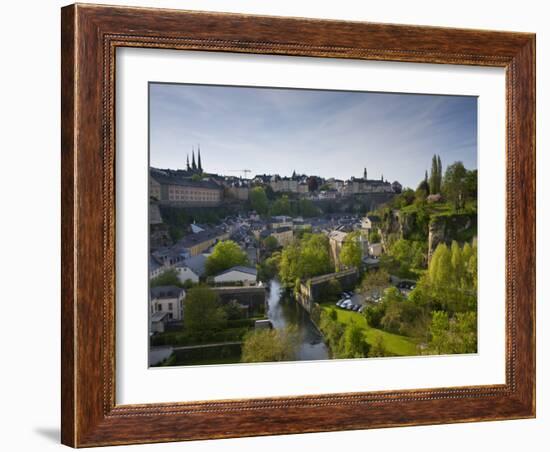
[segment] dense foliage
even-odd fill
[[[324,274],[333,272],[333,265],[331,261],[329,249],[329,242],[327,236],[323,234],[312,234],[306,233],[302,238],[284,248],[281,254],[279,266],[279,276],[283,285],[287,287],[295,287],[297,280],[301,280]]]
[[[291,361],[295,359],[300,337],[299,336],[296,327],[288,327],[283,329],[272,329],[256,330],[252,331],[245,336],[242,348],[242,353],[241,362],[266,362]]]
[[[374,328],[379,328],[389,332],[416,338],[421,341],[427,343],[426,353],[471,353],[477,350],[476,314],[477,306],[477,242],[467,243],[461,247],[456,241],[449,247],[443,243],[438,245],[432,257],[427,270],[420,278],[407,298],[395,287],[389,287],[385,289],[383,298],[379,303],[370,305],[364,312],[367,323]],[[363,280],[363,287],[383,287],[384,279],[368,273]]]
[[[339,257],[341,263],[348,268],[352,267],[359,268],[361,264],[362,260],[362,252],[360,238],[360,232],[356,231],[347,235],[342,246]]]
[[[349,358],[360,358],[367,357],[369,353],[370,347],[364,336],[364,330],[360,326],[353,322],[345,326],[340,322],[338,322],[335,310],[321,312],[320,328],[323,333],[331,352],[332,357],[344,359]]]
[[[227,320],[227,314],[221,305],[217,294],[212,290],[207,287],[196,287],[189,290],[186,295],[184,310],[184,326],[187,331],[196,333],[216,331],[226,326]]]
[[[179,287],[184,287],[178,276],[177,270],[173,269],[168,269],[158,276],[150,280],[150,287],[152,288],[160,286],[169,286],[171,285]]]
[[[248,258],[245,252],[240,247],[238,244],[230,240],[222,241],[216,244],[212,252],[208,257],[206,261],[206,271],[208,275],[215,275],[225,270],[235,266],[248,264]]]
[[[268,210],[269,204],[268,198],[265,190],[261,187],[255,187],[250,190],[249,198],[250,204],[252,209],[256,211],[258,214],[263,215],[267,214]]]

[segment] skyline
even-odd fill
[[[150,165],[159,168],[185,169],[187,155],[200,144],[202,164],[205,171],[230,176],[242,176],[242,169],[250,169],[249,177],[259,174],[277,174],[290,177],[293,173],[348,179],[352,176],[361,177],[366,166],[369,179],[380,179],[381,175],[390,182],[396,180],[414,189],[430,168],[433,154],[440,154],[444,167],[460,159],[468,169],[477,168],[477,97],[294,89],[150,83]]]

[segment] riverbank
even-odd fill
[[[328,313],[333,309],[336,313],[336,320],[346,326],[349,326],[352,322],[361,329],[366,340],[372,347],[381,339],[388,354],[394,356],[413,356],[420,355],[415,341],[408,337],[391,333],[378,329],[370,327],[367,322],[365,317],[359,313],[342,309],[336,308],[333,303],[322,303],[320,306],[323,311]]]

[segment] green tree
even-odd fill
[[[450,318],[448,313],[443,311],[434,311],[432,314],[432,321],[430,327],[430,333],[431,339],[429,343],[429,353],[440,354],[475,353],[477,350],[477,317],[475,312],[458,313],[454,318]]]
[[[368,237],[368,241],[371,243],[378,243],[381,241],[381,237],[378,231],[374,230],[370,230],[369,233]]]
[[[339,347],[340,341],[344,333],[344,327],[342,323],[338,322],[337,317],[337,312],[332,308],[329,312],[325,311],[321,311],[320,324],[320,328],[327,343],[334,357],[335,352],[337,352]]]
[[[424,200],[430,193],[430,184],[429,184],[427,171],[426,170],[425,177],[419,184],[416,190],[416,199],[419,200]]]
[[[405,299],[398,289],[392,286],[385,290],[382,302],[385,308],[384,315],[380,321],[380,324],[384,330],[396,333],[400,333],[401,323],[401,305],[405,300]]]
[[[258,269],[258,280],[266,282],[276,277],[279,270],[279,266],[281,258],[281,253],[275,252],[269,257],[263,260],[261,260],[257,267]]]
[[[300,199],[297,204],[296,214],[300,216],[307,217],[313,217],[319,215],[320,211],[311,200],[307,199]]]
[[[322,301],[327,302],[332,302],[337,300],[342,291],[342,288],[340,283],[337,279],[333,278],[326,284],[326,289],[325,289],[322,297]]]
[[[385,345],[384,340],[381,334],[377,334],[373,344],[370,349],[368,353],[368,357],[384,357],[389,356]]]
[[[255,330],[249,333],[245,336],[242,348],[242,353],[241,362],[266,362],[291,361],[295,359],[299,340],[299,335],[295,326],[282,329],[260,330]]]
[[[279,267],[279,275],[282,283],[287,287],[295,287],[297,281],[332,272],[333,269],[330,257],[328,238],[323,234],[313,234],[305,233],[301,239],[285,247],[282,252]]]
[[[158,276],[150,280],[150,288],[161,286],[166,286],[173,285],[179,287],[183,287],[183,285],[179,278],[176,269],[168,269]]]
[[[447,199],[453,203],[455,210],[459,210],[464,208],[467,191],[467,186],[466,182],[467,176],[467,171],[461,161],[452,164],[447,167],[443,183],[443,191]]]
[[[184,303],[184,328],[192,332],[204,332],[208,333],[222,328],[226,325],[227,317],[226,313],[221,306],[218,295],[214,291],[207,287],[196,287],[188,290]]]
[[[269,204],[267,195],[265,190],[261,187],[254,187],[250,192],[249,196],[251,208],[257,212],[258,214],[263,215],[267,214]]]
[[[347,326],[340,340],[336,358],[337,357],[343,359],[368,357],[370,346],[365,339],[363,331],[355,322],[353,322]]]
[[[367,271],[364,275],[361,284],[362,291],[368,294],[377,295],[377,296],[381,294],[383,290],[389,286],[390,278],[389,273],[383,269],[372,271]]]
[[[222,241],[216,244],[211,254],[206,261],[206,271],[208,275],[215,275],[225,270],[235,266],[248,264],[248,258],[245,252],[240,248],[238,244],[230,240]]]
[[[290,201],[287,195],[283,195],[274,202],[271,207],[271,215],[275,216],[284,215],[291,215],[291,208]]]
[[[421,269],[424,265],[426,248],[426,244],[422,242],[403,239],[399,239],[391,245],[387,258],[381,261],[382,265],[387,267],[390,272],[404,278],[412,278],[416,276],[415,271]]]
[[[440,157],[434,154],[432,158],[432,162],[429,181],[429,192],[433,194],[440,193],[441,189],[442,170],[441,169],[441,161]]]
[[[360,238],[360,232],[356,231],[347,235],[342,246],[339,257],[340,261],[344,266],[348,267],[354,267],[358,268],[361,266],[362,256],[362,252]]]
[[[269,252],[271,252],[275,250],[279,247],[279,243],[275,236],[270,235],[263,240],[263,245],[265,249]]]

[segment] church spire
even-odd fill
[[[365,166],[364,170],[364,174],[363,177],[366,181],[367,179],[367,170]]]
[[[190,169],[189,160],[189,156],[187,152],[186,164],[186,168],[188,172]]]
[[[195,160],[194,147],[192,147],[192,170],[196,170],[197,168]]]
[[[198,169],[202,174],[202,167],[200,151],[200,143],[198,146]]]

